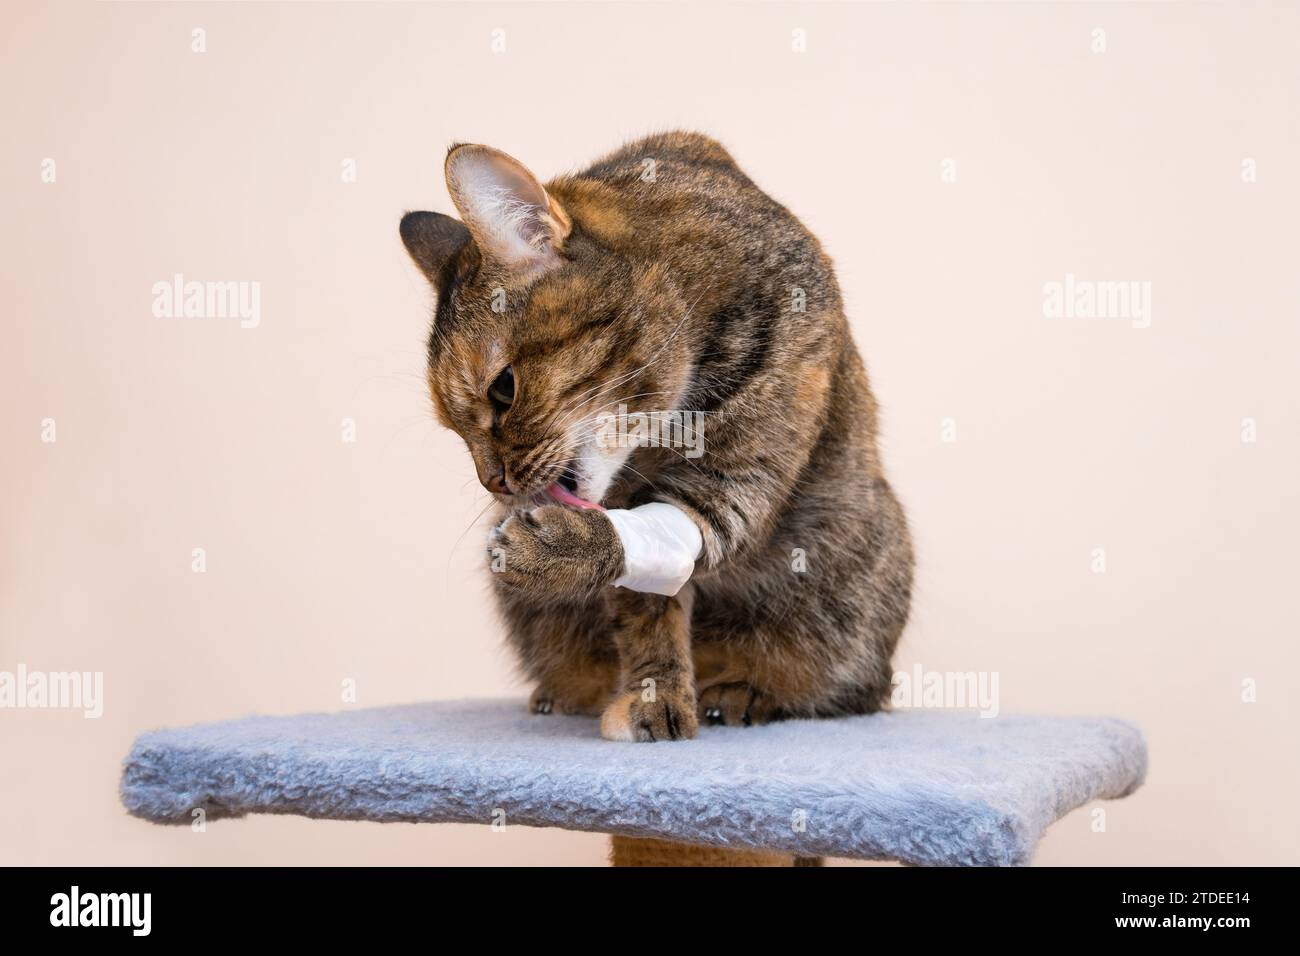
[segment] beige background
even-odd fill
[[[526,691],[513,681],[486,595],[474,517],[486,500],[459,442],[432,422],[420,379],[430,294],[397,241],[397,219],[406,208],[448,209],[440,157],[454,139],[498,145],[549,177],[654,127],[696,126],[721,138],[760,184],[802,216],[836,258],[854,326],[883,406],[887,465],[914,522],[920,560],[916,605],[898,665],[999,672],[1002,711],[1115,714],[1138,721],[1150,735],[1151,779],[1134,798],[1110,805],[1104,834],[1082,809],[1052,828],[1038,863],[1298,863],[1296,540],[1300,534],[1297,401],[1300,15],[1283,5],[647,5],[6,3],[0,11],[4,333],[0,367],[0,669],[103,670],[106,713],[0,711],[0,863],[595,863],[605,852],[600,836],[510,828],[362,825],[268,818],[213,825],[202,835],[127,819],[115,798],[119,762],[139,730],[244,714],[340,708],[341,681],[355,679],[360,705]],[[1153,325],[1044,318],[1043,284],[1066,276],[1152,282]],[[151,286],[179,271],[193,279],[261,282],[262,322],[153,318]],[[193,27],[206,29],[207,53],[190,52]],[[57,420],[57,443],[41,443],[42,419]],[[190,571],[194,547],[207,549],[207,573]],[[1094,27],[1106,30],[1107,52],[1090,53]],[[791,52],[793,29],[807,30],[807,53]],[[357,442],[341,441],[342,419],[356,419]],[[357,161],[357,182],[340,182],[345,158]],[[1258,182],[1242,182],[1244,158],[1257,161]],[[41,182],[43,159],[56,160],[57,182]],[[1105,548],[1107,572],[1092,572],[1093,548]],[[505,29],[506,52],[491,52],[492,29]],[[1256,681],[1257,702],[1242,702],[1243,680]]]

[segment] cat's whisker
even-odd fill
[[[605,403],[606,406],[614,406],[637,398],[661,395],[672,394],[667,390],[655,390],[657,391],[643,392],[612,399]],[[594,421],[604,417],[608,417],[612,414],[602,407],[602,411],[594,412],[587,416],[577,419],[577,423],[587,420]],[[571,419],[559,426],[561,429],[571,427],[575,422]]]
[[[491,508],[499,502],[493,497],[474,517],[464,530],[458,537],[449,551],[445,573],[445,577],[449,582],[450,576],[451,564],[460,545],[468,534]]]

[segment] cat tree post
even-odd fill
[[[821,857],[800,857],[785,853],[692,845],[673,841],[613,835],[610,839],[610,864],[615,867],[796,867],[821,865]]]

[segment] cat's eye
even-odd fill
[[[513,402],[515,394],[515,383],[514,374],[511,366],[506,366],[489,387],[488,395],[493,404],[502,410],[510,407]]]

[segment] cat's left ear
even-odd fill
[[[570,217],[525,166],[501,151],[481,145],[458,145],[448,153],[445,170],[449,193],[483,255],[512,271],[526,274],[545,270],[562,262],[559,253],[572,227]]]
[[[451,217],[439,213],[419,211],[406,213],[401,220],[399,230],[402,241],[412,259],[435,287],[440,287],[446,271],[453,258],[471,239],[469,231],[463,224]]]

